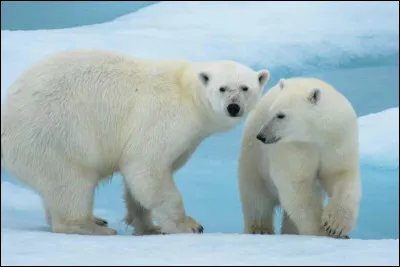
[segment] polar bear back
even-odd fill
[[[170,110],[171,103],[179,103],[176,108],[181,108],[191,101],[191,92],[184,93],[179,85],[182,73],[188,63],[184,61],[155,61],[149,62],[113,52],[97,50],[79,50],[63,52],[50,56],[35,64],[19,77],[9,90],[6,103],[8,112],[1,115],[7,121],[8,129],[24,136],[30,146],[33,135],[36,141],[41,140],[42,144],[38,143],[37,147],[42,147],[43,142],[51,143],[67,155],[71,155],[76,160],[91,166],[106,164],[117,161],[130,135],[135,134],[139,136],[154,127],[154,118],[159,118],[161,113],[165,119],[168,115],[167,110]],[[20,125],[21,117],[25,121],[29,121],[31,125]],[[66,140],[62,144],[57,140]],[[132,129],[136,129],[136,133],[132,133]]]

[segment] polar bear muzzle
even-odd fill
[[[262,127],[262,128],[258,134],[257,134],[256,138],[265,144],[273,144],[278,142],[281,138],[282,137],[276,136],[276,135],[271,129],[270,125],[269,123]]]

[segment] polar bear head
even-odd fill
[[[202,89],[205,93],[206,99],[215,115],[215,112],[220,120],[238,122],[252,110],[261,97],[262,91],[269,79],[269,73],[266,69],[257,72],[245,66],[235,62],[229,61],[221,61],[203,65],[198,71],[197,77]]]
[[[320,80],[311,78],[292,78],[285,80],[281,79],[278,84],[270,90],[277,90],[277,95],[270,107],[264,123],[256,138],[266,144],[273,144],[279,142],[323,142],[324,132],[327,133],[329,128],[334,129],[328,125],[338,124],[333,122],[335,116],[339,111],[335,108],[344,107],[337,99],[338,93],[335,94],[335,89],[328,84]]]

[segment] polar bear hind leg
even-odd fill
[[[95,173],[80,166],[73,164],[61,159],[58,159],[52,162],[47,162],[45,167],[46,173],[41,175],[40,181],[48,183],[48,187],[42,187],[39,193],[42,197],[45,205],[46,215],[53,232],[57,233],[91,235],[112,235],[117,234],[115,230],[104,226],[106,221],[97,217],[93,217],[93,211],[94,191],[99,179]],[[53,190],[57,188],[60,190]]]
[[[134,227],[134,235],[153,235],[162,234],[160,227],[155,225],[151,216],[150,211],[142,206],[132,195],[128,187],[125,182],[124,194],[124,198],[127,212],[125,218],[125,223]]]
[[[274,235],[274,209],[276,205],[275,197],[269,192],[268,192],[265,181],[256,170],[256,166],[254,166],[254,162],[251,158],[246,156],[245,150],[243,150],[239,160],[239,176],[240,196],[244,221],[244,233],[249,234],[265,234]]]

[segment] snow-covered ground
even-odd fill
[[[326,238],[322,238],[298,236],[253,236],[237,234],[226,235],[222,234],[159,236],[135,237],[123,236],[113,237],[73,236],[57,236],[53,234],[28,231],[2,230],[2,252],[1,265],[35,265],[39,266],[60,265],[72,265],[111,266],[117,265],[134,266],[138,265],[161,266],[195,265],[218,266],[249,266],[253,265],[264,266],[292,265],[297,266],[337,266],[341,265],[374,266],[392,266],[398,264],[399,259],[398,252],[399,240],[352,240],[342,241]]]
[[[140,237],[130,236],[131,229],[122,224],[123,211],[121,179],[118,175],[99,189],[96,195],[96,214],[109,220],[110,226],[118,230],[119,236],[109,237],[69,236],[49,233],[39,197],[29,189],[16,181],[2,168],[1,185],[1,265],[8,265],[185,265],[399,265],[398,225],[399,209],[399,117],[398,100],[387,101],[398,93],[398,74],[393,75],[398,69],[398,60],[393,60],[399,54],[399,2],[278,2],[162,2],[104,24],[57,30],[23,31],[1,31],[1,90],[3,103],[7,89],[22,71],[47,54],[70,48],[103,48],[117,50],[137,56],[149,58],[185,58],[195,60],[233,59],[255,68],[270,68],[273,78],[267,89],[282,76],[322,71],[329,78],[328,70],[335,70],[336,83],[344,86],[339,88],[351,99],[364,98],[355,105],[357,113],[365,115],[359,118],[361,165],[364,191],[359,222],[349,241],[324,238],[297,236],[257,236],[241,234],[242,222],[236,175],[238,150],[242,126],[228,133],[211,137],[203,143],[191,160],[175,177],[182,193],[187,212],[201,222],[205,228],[205,234]],[[370,74],[384,86],[378,87],[350,70]],[[352,89],[346,88],[346,84],[352,84]]]

